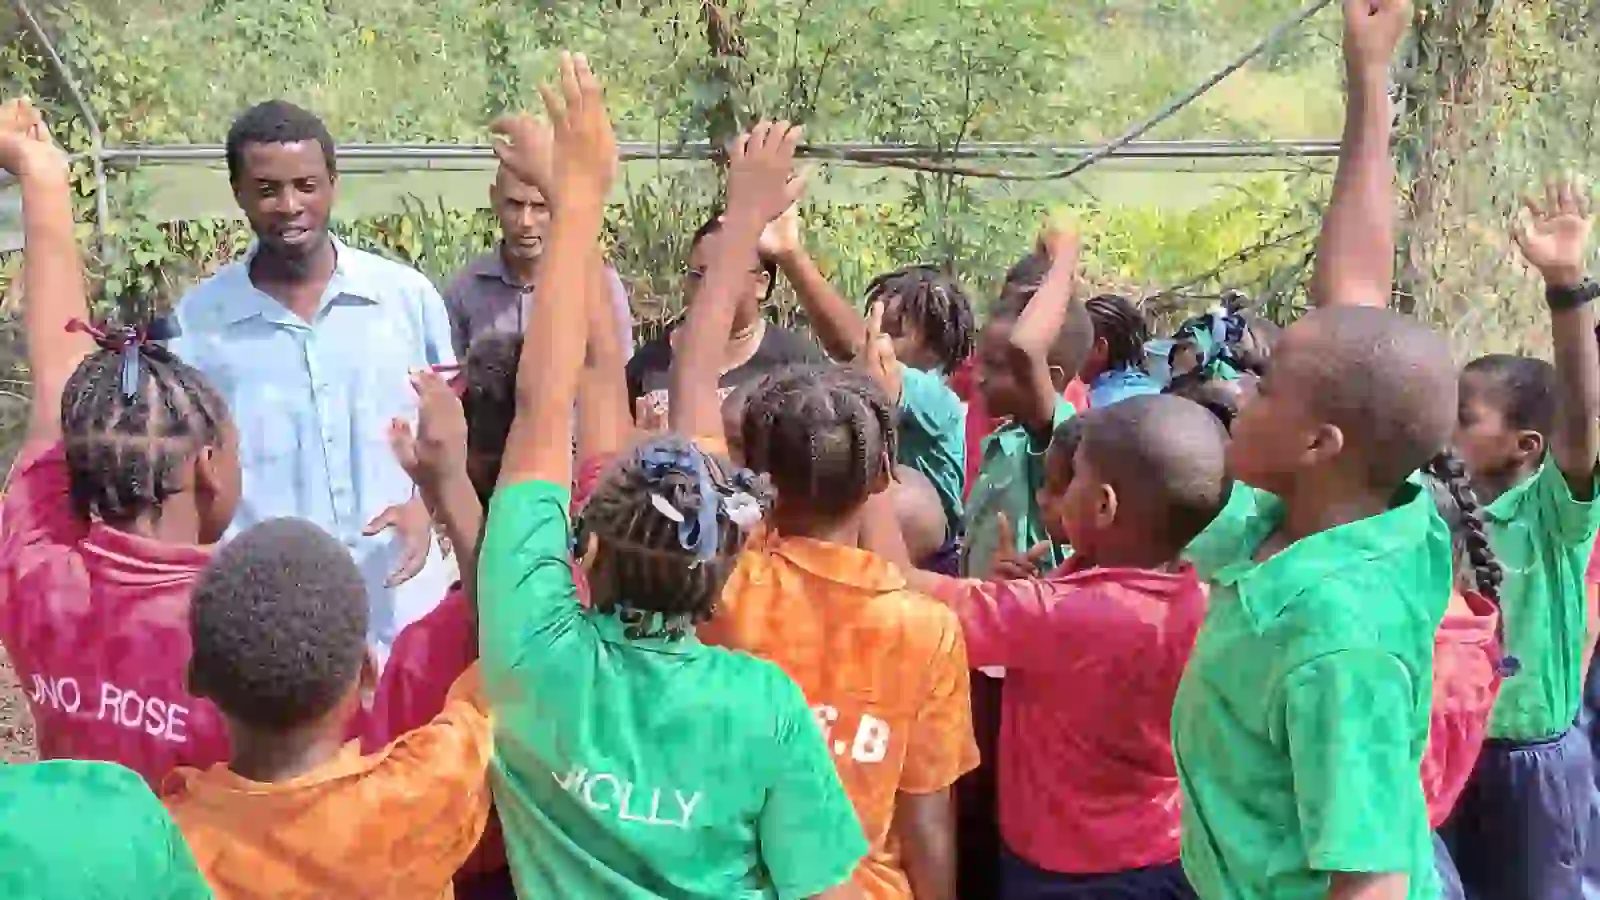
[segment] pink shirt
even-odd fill
[[[0,641],[9,651],[36,722],[40,757],[118,762],[138,772],[155,789],[175,766],[208,767],[229,758],[229,744],[222,718],[210,703],[190,696],[184,685],[191,648],[188,618],[190,591],[213,548],[162,543],[81,520],[73,511],[62,444],[25,446],[8,480],[0,517]]]
[[[952,607],[961,619],[971,665],[1006,667],[999,749],[1000,830],[1008,849],[1039,868],[1062,873],[1099,874],[1170,863],[1179,859],[1180,790],[1171,748],[1170,719],[1176,690],[1206,610],[1206,594],[1191,566],[1173,573],[1138,569],[1076,568],[1072,561],[1044,579],[985,583],[948,579],[935,596]]]
[[[1478,759],[1501,680],[1498,667],[1502,656],[1494,635],[1499,613],[1490,601],[1473,591],[1453,597],[1435,637],[1433,695],[1428,745],[1420,769],[1431,827],[1438,828],[1451,813]]]

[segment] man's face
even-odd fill
[[[242,148],[242,165],[233,187],[235,198],[261,244],[282,257],[301,258],[321,248],[327,240],[329,219],[335,193],[336,176],[328,170],[322,148],[316,140],[286,143],[249,143]]]
[[[491,194],[494,209],[501,226],[505,250],[513,259],[531,260],[538,257],[550,219],[550,213],[545,199],[535,187],[522,183],[502,169],[497,175]]]

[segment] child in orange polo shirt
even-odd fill
[[[345,743],[346,721],[374,680],[366,648],[367,606],[363,580],[347,550],[334,538],[304,520],[280,519],[260,523],[226,544],[197,583],[192,601],[190,682],[195,693],[214,702],[226,719],[233,749],[231,761],[205,770],[179,769],[169,779],[166,802],[219,900],[298,897],[449,898],[452,878],[479,841],[489,809],[487,770],[491,749],[489,721],[476,685],[476,669],[461,677],[443,711],[428,725],[404,735],[377,753],[363,756],[357,742]]]

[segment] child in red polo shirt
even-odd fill
[[[1141,396],[1085,414],[1075,455],[1055,441],[1048,452],[1040,505],[1052,537],[1075,548],[1067,564],[1048,577],[1001,582],[961,581],[917,572],[911,582],[953,608],[960,616],[972,663],[1006,667],[1000,746],[1000,822],[1003,841],[1000,898],[1193,897],[1179,863],[1179,786],[1168,733],[1173,698],[1205,611],[1205,593],[1192,567],[1178,559],[1183,548],[1220,510],[1228,497],[1223,428],[1204,408],[1175,397]]]
[[[190,644],[187,618],[190,588],[234,514],[240,483],[237,438],[224,402],[199,373],[153,342],[144,329],[102,333],[89,328],[83,269],[74,237],[67,164],[29,106],[8,104],[0,133],[0,166],[18,176],[23,188],[25,237],[24,314],[33,403],[26,440],[6,484],[0,517],[0,638],[11,655],[35,720],[41,757],[115,761],[137,771],[153,788],[177,765],[205,766],[227,758],[229,747],[223,724],[212,705],[191,696],[184,684]],[[21,116],[31,120],[21,131],[13,127]]]

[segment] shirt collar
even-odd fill
[[[1538,468],[1534,473],[1503,493],[1492,502],[1486,505],[1483,510],[1485,518],[1495,523],[1505,523],[1516,518],[1522,504],[1531,493],[1533,487],[1541,478],[1546,476],[1545,468],[1552,465],[1551,457],[1547,454]]]
[[[784,536],[769,532],[761,549],[776,556],[817,577],[869,592],[884,593],[905,589],[908,583],[899,569],[878,555],[861,549],[795,536]]]
[[[274,298],[255,287],[249,276],[250,263],[260,249],[259,241],[253,239],[241,260],[231,267],[226,275],[225,290],[220,292],[219,315],[224,324],[232,325],[256,317],[267,321],[304,326],[305,322],[301,320]],[[361,276],[358,251],[353,250],[335,236],[330,234],[336,253],[335,270],[325,290],[319,311],[340,300],[369,304],[377,303],[377,295]]]
[[[113,528],[97,520],[92,524],[81,546],[86,568],[90,569],[96,583],[114,583],[129,587],[147,588],[188,585],[211,560],[216,545],[194,545],[162,542]]]
[[[472,265],[472,273],[475,277],[496,280],[519,291],[529,290],[533,286],[522,284],[513,278],[504,260],[503,241],[478,258]]]
[[[387,757],[387,751],[363,756],[359,741],[350,741],[342,746],[335,756],[309,772],[280,782],[257,782],[234,773],[224,761],[204,770],[179,768],[164,780],[163,793],[170,794],[182,789],[185,793],[208,795],[229,794],[254,796],[292,794],[317,785],[361,774],[374,768]]]
[[[609,644],[673,656],[686,656],[698,653],[704,646],[691,628],[681,637],[674,640],[659,636],[645,637],[631,637],[626,633],[630,627],[619,612],[605,613],[594,612],[588,617],[601,640]]]
[[[1245,533],[1258,536],[1240,559],[1218,570],[1211,581],[1220,586],[1235,588],[1242,606],[1257,624],[1277,618],[1301,592],[1351,566],[1397,558],[1413,558],[1428,551],[1423,545],[1445,527],[1428,490],[1414,480],[1408,480],[1397,494],[1395,503],[1386,512],[1305,537],[1261,563],[1254,560],[1255,548],[1270,534],[1283,512],[1278,503],[1259,503],[1251,518],[1269,520],[1252,524]],[[1397,594],[1404,598],[1413,595],[1406,585],[1397,585]]]

